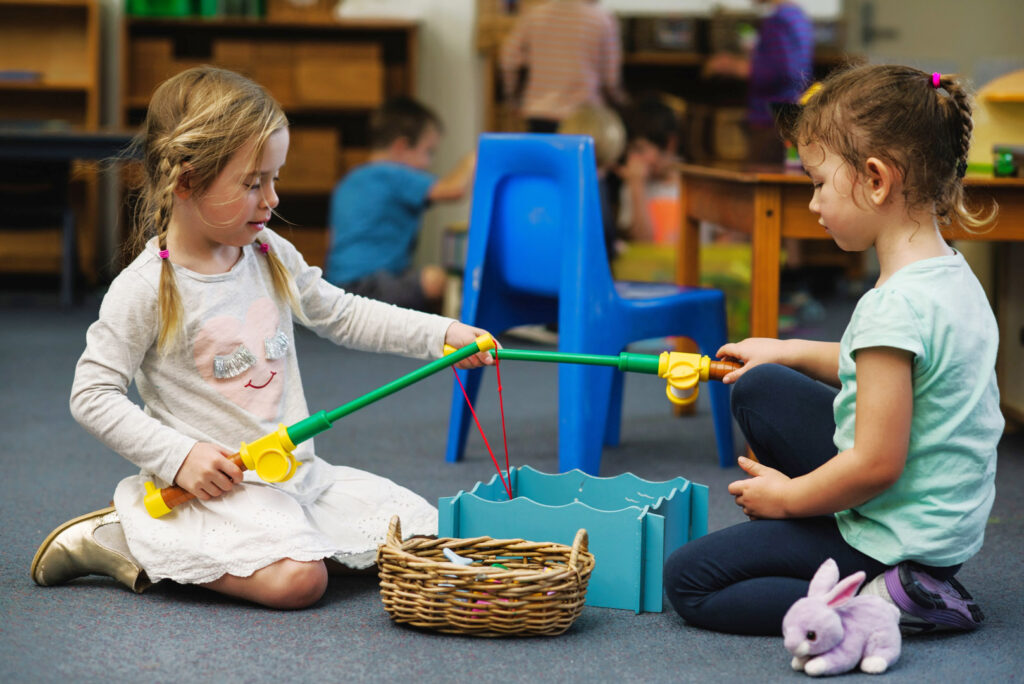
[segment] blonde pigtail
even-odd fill
[[[165,184],[154,195],[155,210],[153,216],[154,226],[157,232],[159,249],[162,253],[158,297],[160,326],[157,341],[157,348],[160,353],[165,353],[171,349],[183,335],[183,309],[172,264],[169,259],[163,256],[167,249],[166,239],[173,203],[173,193],[179,181],[181,168],[176,165],[172,166],[165,158],[161,163],[160,176],[165,178]]]
[[[271,277],[275,292],[279,298],[287,302],[295,318],[304,324],[308,323],[297,294],[297,286],[291,273],[270,248],[269,242],[257,242],[260,251],[264,253],[268,261]]]

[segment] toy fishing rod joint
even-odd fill
[[[296,446],[290,438],[285,425],[279,424],[277,431],[268,434],[249,444],[242,442],[239,450],[239,454],[246,468],[255,471],[260,478],[267,482],[274,483],[288,480],[293,477],[297,468],[300,464],[292,453]]]
[[[709,380],[710,358],[696,353],[674,352],[663,352],[659,358],[658,376],[667,379],[666,396],[675,405],[688,405],[696,401],[699,393],[699,382]]]

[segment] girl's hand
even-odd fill
[[[201,500],[208,500],[222,495],[243,479],[243,472],[230,459],[231,455],[212,443],[198,442],[193,446],[175,477],[174,483],[181,487]]]
[[[458,349],[474,342],[478,336],[490,334],[485,330],[470,326],[457,321],[451,324],[446,332],[445,343]],[[484,365],[494,365],[494,360],[489,352],[479,352],[455,364],[456,368],[465,369],[479,368]],[[496,346],[500,349],[501,345],[495,340]]]
[[[729,485],[728,492],[735,497],[735,502],[750,519],[779,518],[787,518],[786,507],[788,489],[791,479],[779,471],[763,465],[745,457],[739,457],[738,464],[752,478],[735,481]]]
[[[720,348],[715,355],[719,358],[729,358],[737,360],[744,365],[740,368],[731,372],[722,378],[722,382],[726,384],[735,383],[746,371],[755,366],[764,363],[779,363],[783,357],[783,341],[772,338],[748,338],[736,343],[727,343]]]

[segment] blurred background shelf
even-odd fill
[[[389,97],[415,94],[418,23],[412,20],[333,20],[313,6],[310,12],[297,15],[276,13],[270,5],[267,20],[188,18],[128,18],[125,23],[124,95],[122,101],[122,118],[131,127],[141,123],[153,89],[166,78],[184,69],[202,64],[212,64],[243,73],[264,86],[283,106],[292,126],[289,160],[278,185],[284,208],[284,218],[294,225],[278,228],[295,241],[309,263],[323,267],[327,244],[326,216],[332,187],[345,172],[369,156],[369,115]]]

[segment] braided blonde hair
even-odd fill
[[[966,207],[963,184],[973,127],[971,100],[964,86],[953,76],[941,76],[938,87],[934,86],[932,75],[911,67],[895,65],[863,65],[832,73],[803,108],[790,133],[790,138],[799,145],[819,143],[843,158],[855,170],[862,170],[868,158],[874,156],[894,165],[902,177],[904,198],[909,208],[930,207],[941,225],[949,225],[954,219],[971,233],[993,221],[999,208],[993,203],[989,211]]]
[[[195,196],[203,196],[235,153],[255,140],[252,164],[258,163],[270,134],[289,126],[282,108],[261,86],[234,72],[209,66],[202,66],[183,71],[160,85],[151,98],[145,120],[132,145],[143,166],[132,234],[125,247],[129,260],[138,255],[153,236],[157,237],[160,251],[165,249],[175,192],[187,168],[189,188]],[[163,259],[158,294],[160,321],[157,348],[164,353],[181,338],[183,321],[182,303],[175,281],[174,269],[168,259]],[[266,251],[275,292],[302,318],[292,276],[272,251]]]

